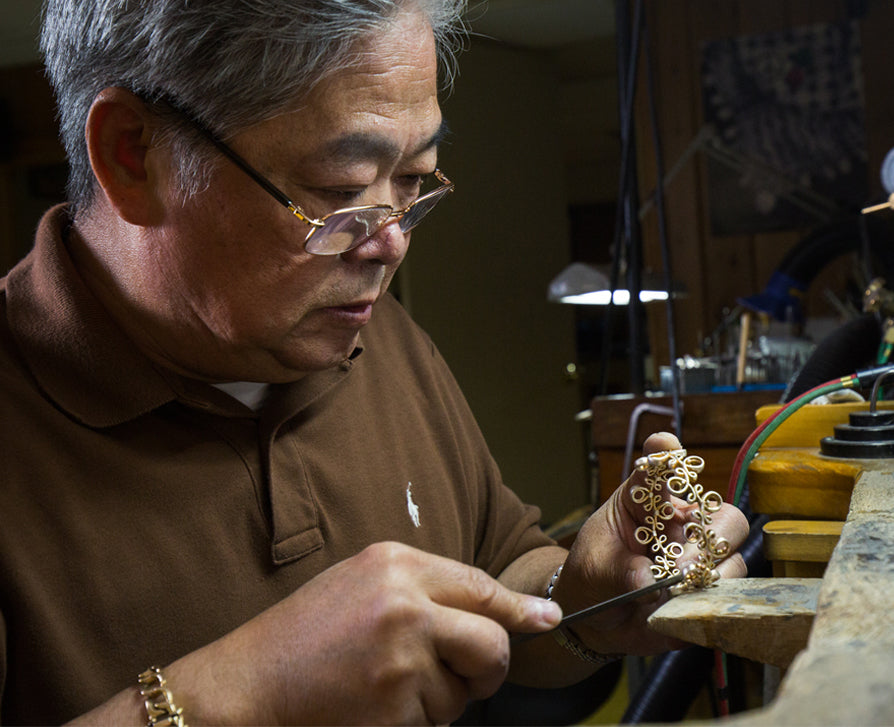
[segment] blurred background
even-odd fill
[[[661,369],[671,366],[671,346],[690,369],[716,369],[688,375],[691,391],[726,385],[740,351],[742,311],[752,311],[746,380],[782,386],[793,365],[829,330],[855,314],[866,279],[883,269],[887,231],[859,230],[856,212],[862,204],[887,198],[878,173],[894,139],[894,96],[887,87],[887,53],[894,24],[894,3],[877,0],[652,0],[641,5],[647,32],[638,38],[638,64],[630,69],[637,8],[606,0],[472,0],[468,18],[471,31],[454,89],[442,99],[451,134],[441,153],[441,165],[458,189],[414,236],[414,244],[395,284],[395,293],[440,347],[463,388],[510,486],[542,508],[547,525],[594,499],[589,413],[594,396],[662,391]],[[2,0],[0,34],[0,265],[4,272],[26,253],[40,212],[62,198],[67,169],[56,135],[53,103],[36,54],[39,0]],[[623,287],[627,267],[673,280],[673,332],[663,302],[633,307],[565,305],[547,299],[550,284],[572,263],[584,263],[610,278],[615,265]],[[826,245],[804,251],[800,265],[790,258],[810,237],[822,234]],[[632,76],[634,95],[619,93],[619,84]],[[665,271],[660,242],[666,240],[671,268]],[[662,178],[661,217],[653,193]],[[831,236],[825,232],[842,221],[846,229]],[[625,180],[620,173],[624,157],[631,165]]]

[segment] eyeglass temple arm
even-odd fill
[[[306,216],[290,199],[286,194],[259,173],[246,161],[200,121],[185,109],[175,100],[167,94],[159,92],[159,93],[148,94],[148,97],[164,102],[185,118],[198,131],[222,153],[226,156],[274,198],[302,221],[315,227],[319,227],[323,224]]]
[[[226,156],[272,196],[302,221],[315,227],[322,226],[321,223],[304,215],[285,193],[260,174],[237,153],[225,143],[219,139],[210,131],[199,125],[198,129],[220,152]]]

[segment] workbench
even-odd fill
[[[840,533],[821,578],[750,578],[718,582],[716,587],[672,599],[651,617],[650,625],[662,633],[780,667],[784,674],[776,698],[763,709],[736,715],[727,724],[756,725],[894,725],[894,618],[894,460],[839,459],[822,456],[817,441],[833,420],[846,421],[847,405],[831,405],[839,409],[805,406],[768,441],[748,470],[752,504],[757,511],[772,509],[774,516],[799,518],[804,522],[839,522]]]

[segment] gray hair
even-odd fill
[[[390,24],[402,9],[419,9],[433,29],[444,79],[450,84],[455,70],[455,53],[462,38],[462,0],[45,0],[41,44],[48,75],[56,94],[61,136],[70,164],[68,196],[76,210],[88,208],[95,192],[95,179],[88,158],[84,130],[90,106],[103,87],[125,87],[151,103],[164,95],[223,138],[293,108],[321,79],[351,64],[356,43]],[[212,154],[178,114],[159,102],[156,109],[162,119],[164,141],[172,145],[173,157],[180,159],[179,183],[185,198],[206,186]]]

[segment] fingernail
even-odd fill
[[[556,602],[539,598],[539,604],[538,602],[539,611],[538,615],[539,619],[544,625],[553,626],[559,623],[562,618],[562,609]]]

